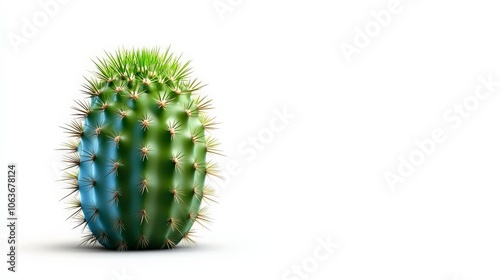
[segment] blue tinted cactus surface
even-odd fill
[[[213,200],[213,191],[205,182],[208,175],[218,176],[216,165],[208,158],[206,154],[219,154],[218,142],[207,133],[217,125],[206,113],[211,107],[211,101],[196,94],[202,86],[196,79],[191,79],[189,63],[184,63],[170,52],[157,49],[121,50],[95,62],[96,70],[93,77],[87,78],[83,91],[89,98],[75,102],[76,118],[64,127],[70,138],[64,149],[68,152],[63,159],[68,165],[63,179],[70,185],[65,199],[69,200],[70,218],[77,219],[77,225],[89,231],[84,237],[83,244],[100,244],[108,249],[127,250],[174,248],[181,240],[192,243],[192,225],[197,222],[204,226],[210,222],[202,202]]]

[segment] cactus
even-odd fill
[[[68,152],[63,159],[66,164],[63,180],[69,183],[68,194],[63,198],[69,200],[70,215],[86,232],[82,244],[101,245],[106,248],[118,250],[164,249],[174,248],[180,241],[193,244],[193,224],[197,223],[205,227],[211,222],[206,213],[206,205],[213,200],[214,190],[204,183],[207,176],[220,177],[216,165],[206,154],[220,154],[218,141],[208,134],[216,125],[215,119],[205,114],[212,106],[211,100],[196,94],[203,86],[199,81],[190,78],[191,68],[168,50],[152,49],[138,49],[130,50],[120,49],[113,54],[107,53],[105,58],[94,61],[96,68],[93,77],[87,78],[82,91],[90,98],[83,101],[76,101],[75,112],[76,118],[63,127],[70,139],[62,148]]]

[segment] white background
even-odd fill
[[[43,10],[36,0],[1,1],[0,181],[6,182],[6,163],[17,162],[19,177],[19,251],[18,274],[8,273],[2,257],[1,273],[11,279],[155,279],[302,279],[287,272],[295,265],[308,267],[307,279],[464,280],[499,279],[500,243],[500,109],[500,90],[481,101],[456,129],[442,117],[450,107],[472,99],[482,77],[500,80],[499,6],[496,1],[400,1],[399,10],[377,34],[348,61],[340,46],[343,42],[355,46],[356,28],[364,29],[373,19],[372,11],[386,10],[390,0],[364,1],[229,1],[234,6],[220,16],[211,1],[68,1],[16,51],[8,36],[21,35],[25,17],[30,21]],[[193,63],[194,75],[209,85],[202,92],[213,99],[216,109],[212,112],[222,124],[214,134],[221,140],[226,157],[219,160],[223,169],[236,164],[240,167],[220,186],[219,203],[212,208],[213,224],[210,231],[199,231],[198,247],[166,251],[117,253],[98,249],[76,248],[81,238],[66,219],[65,205],[59,201],[63,185],[57,183],[60,154],[55,150],[65,138],[59,126],[69,120],[74,99],[81,98],[82,77],[92,70],[92,59],[120,47],[168,47]],[[442,129],[447,137],[404,182],[391,189],[384,176],[387,171],[398,175],[399,157],[407,158],[417,147],[414,141],[430,137],[434,129]],[[238,150],[240,146],[250,147],[247,139],[268,133],[269,123],[284,108],[295,117],[279,131],[252,157]],[[341,245],[315,267],[313,257],[319,240],[330,238]],[[5,221],[6,187],[1,187],[1,218]],[[6,255],[6,226],[0,228],[2,256]]]

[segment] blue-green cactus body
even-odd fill
[[[80,219],[80,224],[87,225],[91,232],[85,237],[84,242],[99,243],[105,247],[119,250],[171,248],[184,239],[191,242],[190,231],[194,222],[209,222],[201,205],[203,198],[209,198],[213,191],[205,185],[206,175],[216,175],[214,166],[207,158],[207,153],[217,153],[217,142],[205,133],[214,126],[213,119],[204,114],[211,102],[191,95],[200,88],[199,82],[188,80],[189,68],[167,52],[162,54],[157,50],[142,50],[126,51],[122,50],[96,63],[98,69],[96,78],[87,80],[85,91],[90,97],[90,102],[78,102],[77,112],[80,117],[65,129],[78,140],[67,144],[71,153],[66,157],[66,161],[79,171],[66,175],[73,185],[73,193],[79,193],[72,201],[73,217]]]

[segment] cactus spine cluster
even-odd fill
[[[192,225],[197,222],[204,226],[211,221],[206,214],[205,203],[213,199],[213,189],[204,183],[207,176],[219,176],[214,162],[208,158],[206,154],[219,154],[218,142],[208,134],[217,124],[205,112],[211,108],[211,101],[195,93],[204,86],[195,79],[191,79],[189,62],[184,63],[168,50],[152,49],[121,50],[95,61],[96,69],[92,78],[86,78],[83,91],[89,99],[76,101],[75,112],[76,118],[64,127],[71,139],[63,146],[68,152],[63,159],[67,164],[63,179],[69,183],[69,192],[64,198],[69,200],[70,218],[77,219],[77,225],[91,231],[85,234],[82,244],[100,244],[108,249],[124,250],[174,248],[181,240],[192,244]]]

